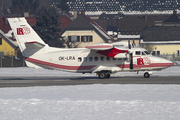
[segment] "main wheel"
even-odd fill
[[[107,76],[106,72],[100,72],[99,74],[99,78],[102,79],[108,78],[107,77]]]
[[[149,78],[150,76],[151,75],[147,72],[144,73],[144,78]]]

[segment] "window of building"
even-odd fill
[[[98,61],[98,57],[94,57],[94,61]]]
[[[70,42],[80,42],[80,36],[68,36],[69,43]]]
[[[108,26],[112,26],[112,21],[108,21]]]
[[[153,50],[152,55],[158,55],[156,56],[160,55],[160,51],[154,51]]]
[[[177,56],[180,56],[180,50],[177,50]]]
[[[81,36],[81,42],[92,42],[93,41],[93,37],[91,36]]]

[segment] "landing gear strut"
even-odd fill
[[[110,75],[109,71],[103,71],[99,72],[99,75],[98,75],[100,79],[103,79],[111,77],[110,76]]]

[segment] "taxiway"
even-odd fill
[[[135,76],[125,77],[112,77],[108,79],[100,79],[97,77],[79,77],[75,76],[73,77],[0,77],[0,87],[21,87],[40,86],[54,86],[73,85],[77,85],[96,84],[180,84],[180,76],[176,76],[176,77],[171,76],[165,77],[153,76],[149,78],[139,77]]]

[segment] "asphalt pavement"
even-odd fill
[[[180,84],[180,76],[169,76],[163,77],[153,76],[149,78],[139,77],[135,76],[125,77],[112,77],[108,79],[100,79],[97,77],[82,77],[72,76],[70,77],[0,77],[0,87],[23,87],[42,86],[55,86],[74,85],[80,85],[99,84]]]

